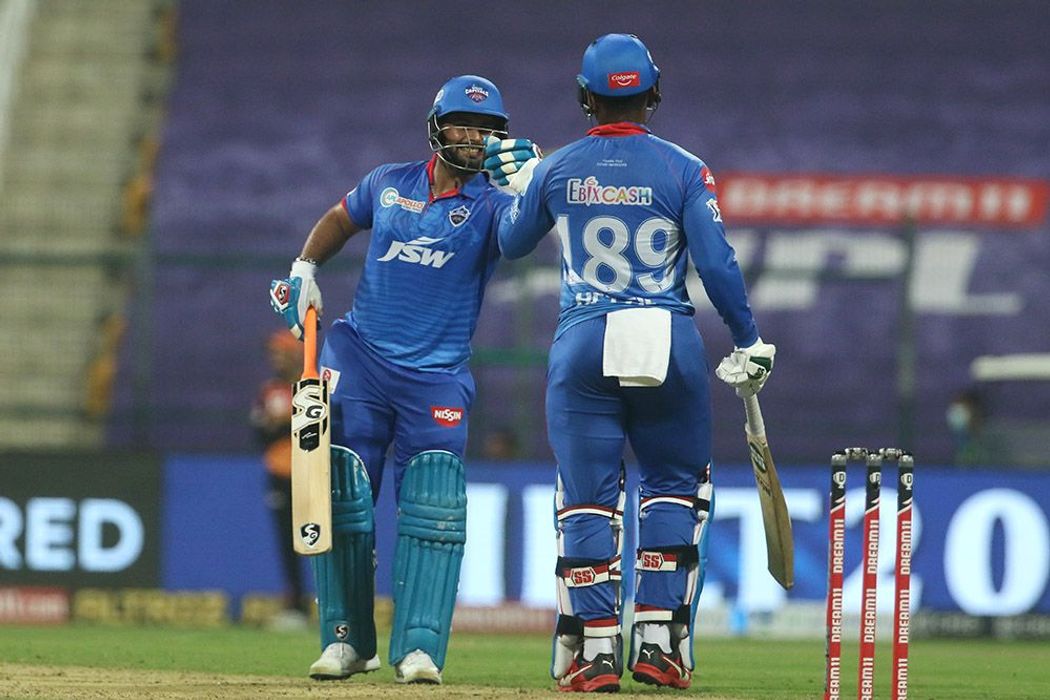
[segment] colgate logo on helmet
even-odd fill
[[[633,87],[639,87],[641,84],[639,71],[630,71],[628,72],[611,73],[607,75],[609,89],[619,89]]]
[[[489,97],[489,92],[479,85],[472,85],[464,90],[467,97],[476,103],[480,103]]]
[[[455,427],[461,422],[463,415],[463,410],[459,408],[445,407],[439,407],[431,406],[431,411],[434,421],[438,424],[445,427]]]

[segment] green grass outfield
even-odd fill
[[[540,697],[553,696],[547,672],[550,638],[532,635],[522,636],[458,634],[452,638],[443,688],[395,687],[393,673],[385,661],[385,638],[379,643],[384,665],[380,672],[342,682],[318,683],[304,677],[319,648],[313,633],[280,633],[236,627],[205,631],[151,627],[112,627],[74,625],[58,627],[0,626],[0,697],[41,698],[62,697],[49,683],[67,673],[59,667],[81,667],[100,670],[94,680],[78,681],[70,668],[69,683],[83,683],[93,692],[75,693],[69,697],[240,697],[241,685],[248,687],[243,697]],[[911,645],[909,697],[918,700],[1050,699],[1050,646],[1045,642],[919,639]],[[698,671],[692,689],[684,693],[649,688],[624,678],[623,692],[651,695],[698,695],[711,699],[811,699],[821,697],[824,647],[820,640],[792,641],[737,639],[701,639],[697,646]],[[843,697],[856,696],[856,645],[845,645]],[[889,648],[881,645],[877,662],[877,697],[888,698]],[[189,690],[179,695],[180,682]]]

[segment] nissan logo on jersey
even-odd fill
[[[431,411],[434,421],[438,424],[445,427],[454,427],[458,426],[463,416],[463,409],[459,408],[443,407],[436,407],[432,406]]]

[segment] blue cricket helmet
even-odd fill
[[[658,85],[660,72],[645,45],[635,35],[614,33],[602,36],[592,42],[584,53],[581,70],[576,78],[581,89],[606,97],[625,97],[643,93]]]
[[[427,117],[428,139],[432,150],[442,161],[459,171],[470,173],[480,172],[482,168],[481,148],[489,135],[506,139],[509,117],[504,108],[501,94],[495,84],[485,78],[474,75],[463,75],[451,78],[438,91]],[[479,115],[487,118],[483,127],[476,126],[471,129],[480,142],[467,142],[449,143],[446,131],[455,129],[455,125],[444,118],[454,114],[464,114]]]
[[[505,122],[510,119],[504,108],[501,93],[494,83],[485,78],[474,75],[463,75],[451,78],[443,85],[436,95],[431,109],[428,115],[428,120],[434,118],[438,119],[450,113],[461,112],[479,114],[500,118]]]

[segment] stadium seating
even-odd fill
[[[180,4],[179,59],[155,177],[152,225],[153,281],[148,364],[126,343],[120,377],[148,376],[149,406],[122,381],[109,435],[117,446],[144,440],[164,449],[250,450],[251,439],[244,415],[265,369],[263,339],[277,325],[262,296],[271,277],[283,274],[314,219],[377,163],[425,157],[424,115],[437,85],[455,73],[480,72],[504,88],[513,131],[535,137],[548,151],[579,136],[587,126],[574,101],[574,77],[584,46],[600,32],[628,30],[648,41],[663,72],[663,99],[653,129],[706,158],[715,173],[734,171],[1048,176],[1050,60],[1043,47],[1050,23],[1038,3],[1018,3],[1012,13],[968,5],[950,22],[937,5],[909,7],[907,13],[878,7],[661,3],[659,12],[639,11],[637,4],[534,2],[499,8],[498,52],[482,15],[451,10],[445,3],[225,2],[186,0]],[[798,459],[822,458],[842,440],[889,444],[897,438],[893,338],[897,293],[892,282],[878,287],[822,287],[821,307],[812,314],[760,314],[764,337],[780,346],[781,370],[763,398],[780,452]],[[556,260],[556,248],[548,244],[534,261],[503,267],[495,279],[476,339],[477,347],[531,351],[534,359],[509,371],[499,358],[479,365],[478,430],[530,420],[525,438],[528,456],[547,456],[542,427],[542,356],[553,328],[556,300],[543,281]],[[967,353],[996,352],[998,342],[1024,342],[1023,328],[1007,318],[999,334],[982,333],[963,318],[920,318],[918,339],[923,359],[916,427],[920,450],[931,460],[950,461],[952,448],[942,412],[951,395],[967,383],[966,360],[955,363],[945,337],[965,338]],[[357,242],[321,274],[329,319],[347,308],[363,249]],[[740,404],[727,392],[716,392],[716,453],[740,455]],[[728,336],[707,310],[698,317],[713,356],[728,350]],[[1031,233],[1020,233],[1011,254],[1050,263],[1050,252]],[[132,430],[133,419],[150,408],[147,434]],[[1033,299],[1046,284],[1032,280],[1022,293]],[[76,193],[70,192],[67,206],[78,212]],[[828,360],[837,378],[827,387]],[[848,365],[838,360],[852,353],[860,359]]]
[[[149,53],[156,40],[156,3],[128,3],[115,0],[76,2],[50,1],[23,4],[30,8],[20,73],[15,76],[0,197],[0,294],[4,299],[4,333],[0,335],[0,373],[5,387],[0,402],[0,447],[79,447],[102,444],[105,422],[96,420],[110,383],[99,381],[98,368],[116,357],[112,331],[127,303],[128,266],[134,245],[118,236],[121,208],[120,192],[135,167],[135,144],[148,130],[156,111],[143,101],[144,94],[159,78]]]

